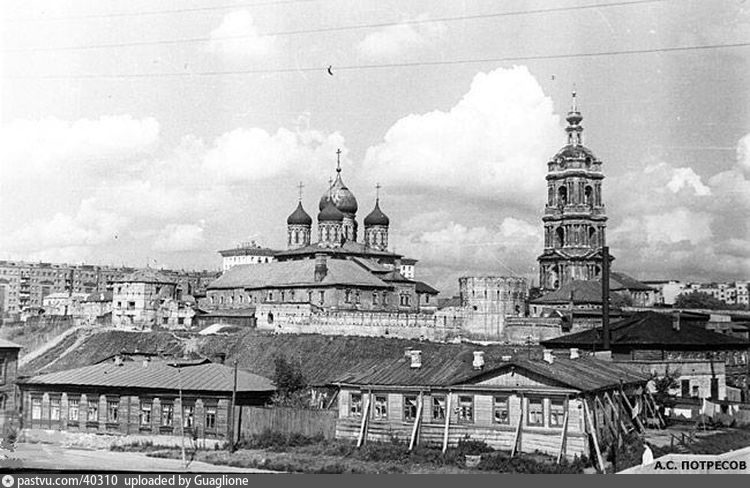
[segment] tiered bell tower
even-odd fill
[[[548,163],[547,185],[548,197],[543,218],[544,228],[544,251],[538,258],[540,274],[540,286],[543,291],[552,291],[572,280],[596,280],[600,278],[602,266],[602,248],[605,244],[606,215],[602,197],[602,164],[589,149],[583,145],[582,116],[577,107],[576,92],[572,91],[572,107],[566,117],[568,142]]]

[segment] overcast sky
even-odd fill
[[[750,43],[750,3],[739,0],[669,0],[584,9],[563,8],[610,3],[614,0],[510,1],[314,0],[310,1],[108,0],[2,1],[2,67],[0,147],[0,258],[137,265],[192,269],[219,268],[218,251],[252,238],[275,249],[285,246],[285,218],[296,206],[298,182],[304,182],[303,206],[315,218],[318,201],[335,169],[335,149],[343,149],[343,178],[359,200],[359,220],[373,207],[376,182],[383,184],[381,207],[391,218],[391,244],[397,252],[419,259],[418,276],[450,293],[463,274],[518,274],[537,279],[536,257],[541,253],[546,163],[564,142],[564,120],[574,83],[584,118],[584,141],[604,163],[609,246],[617,269],[643,279],[723,280],[750,279],[750,132],[749,47],[737,47],[567,58],[553,56]],[[360,30],[328,28],[380,23]],[[557,9],[520,15],[512,12]],[[117,47],[77,49],[112,44]]]

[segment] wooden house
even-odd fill
[[[591,357],[579,357],[575,349],[566,357],[556,357],[546,350],[542,358],[504,356],[498,360],[485,361],[483,350],[455,356],[443,354],[422,355],[421,351],[411,350],[398,360],[387,362],[366,362],[339,378],[337,438],[357,439],[358,443],[399,439],[409,443],[410,449],[416,444],[454,446],[462,439],[481,441],[496,449],[518,452],[540,451],[561,458],[585,455],[602,462],[603,454],[617,438],[617,434],[643,428],[644,402],[651,401],[644,392],[648,377],[635,368]]]

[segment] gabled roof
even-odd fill
[[[653,291],[655,290],[653,288],[638,280],[622,272],[613,272],[610,273],[610,289],[614,291],[620,290]]]
[[[233,388],[233,377],[234,371],[232,367],[205,361],[189,362],[184,364],[172,363],[162,360],[152,360],[145,363],[141,361],[125,361],[120,365],[110,362],[35,376],[18,382],[26,385],[65,386],[69,385],[118,388],[135,388],[169,390],[177,390],[180,384],[183,391],[205,391],[231,393]],[[237,392],[270,392],[276,390],[270,379],[239,369],[237,377]]]
[[[281,251],[279,251],[268,248],[264,248],[257,246],[247,246],[243,247],[239,247],[231,249],[221,250],[217,252],[224,257],[233,256],[274,256]]]
[[[361,257],[356,256],[349,258],[353,261],[359,264],[370,272],[380,274],[384,274],[389,273],[392,269],[381,264],[377,262],[372,259]]]
[[[128,274],[121,278],[113,281],[121,283],[127,282],[144,283],[171,284],[175,284],[176,280],[162,273],[152,269],[139,269],[132,273]]]
[[[397,270],[393,270],[388,273],[384,275],[380,276],[381,279],[387,282],[413,283],[413,281],[405,277]]]
[[[321,282],[314,282],[315,259],[310,259],[297,260],[235,266],[226,271],[220,278],[208,285],[208,289],[233,289],[237,288],[254,289],[276,287],[323,286],[341,285],[380,288],[391,288],[386,283],[354,262],[344,259],[327,259],[327,274]]]
[[[444,299],[439,299],[438,305],[438,309],[442,309],[452,307],[461,307],[461,299],[457,296],[448,298]]]
[[[8,340],[1,338],[0,339],[0,349],[21,349],[24,347],[20,345]]]
[[[654,312],[641,312],[611,325],[611,346],[689,348],[693,349],[740,348],[745,349],[750,348],[750,342],[734,337],[707,330],[704,325],[685,321],[681,322],[678,331],[673,326],[673,319],[671,315]],[[601,349],[603,344],[601,327],[547,340],[540,343],[546,347],[559,348],[576,347],[592,349]]]
[[[415,281],[416,285],[415,289],[416,293],[425,293],[433,295],[435,295],[439,294],[439,291],[427,284],[421,281]]]
[[[281,251],[276,254],[277,259],[289,259],[307,255],[313,255],[316,253],[325,253],[331,255],[336,255],[349,256],[353,255],[365,257],[371,256],[380,257],[387,257],[395,259],[401,258],[401,255],[388,251],[380,251],[367,247],[362,243],[350,241],[346,241],[340,246],[334,247],[330,247],[316,243],[303,247],[291,250]]]
[[[551,364],[539,359],[530,359],[518,356],[506,361],[485,352],[485,367],[481,370],[475,370],[472,365],[473,353],[466,353],[447,358],[442,355],[434,355],[422,354],[421,368],[411,368],[409,357],[403,357],[386,363],[371,361],[363,364],[340,376],[334,383],[366,385],[429,387],[443,387],[474,384],[503,373],[512,368],[525,370],[545,378],[553,385],[560,385],[584,392],[617,387],[621,384],[632,384],[645,383],[649,377],[630,365],[586,357],[576,359],[560,358],[556,357]]]
[[[563,284],[560,288],[530,302],[536,304],[571,303],[572,300],[574,304],[602,304],[601,291],[601,284],[599,281],[579,280],[573,280]]]

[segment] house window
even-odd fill
[[[527,425],[537,425],[542,426],[544,425],[543,406],[543,400],[540,398],[528,398],[528,414]]]
[[[68,420],[76,423],[79,419],[79,399],[68,399]]]
[[[55,421],[60,421],[60,398],[51,398],[50,401],[50,420]]]
[[[312,291],[308,291],[307,294],[308,298],[308,302],[311,303],[313,302],[313,293]]]
[[[119,399],[117,400],[109,400],[107,403],[107,421],[113,423],[118,421],[119,407]]]
[[[446,398],[443,396],[432,396],[432,420],[445,420],[446,402]]]
[[[194,405],[185,405],[183,408],[183,427],[188,428],[192,428],[194,424]]]
[[[31,412],[32,420],[40,420],[42,412],[42,402],[41,398],[32,398],[32,407]]]
[[[692,397],[700,397],[700,388],[698,385],[694,385],[693,387],[692,385]]]
[[[495,423],[504,424],[509,424],[509,398],[506,396],[494,396],[493,414],[493,418]]]
[[[98,400],[88,400],[87,421],[96,422],[98,421]]]
[[[185,321],[184,317],[180,317],[177,319],[178,325],[184,325],[184,319]]]
[[[216,424],[217,408],[214,406],[208,406],[205,410],[205,430],[213,430],[216,428]]]
[[[563,426],[565,410],[565,399],[561,398],[550,398],[550,403],[549,420],[548,425],[551,427],[561,427]]]
[[[270,302],[272,302],[274,299],[273,292],[271,291],[269,291],[267,296],[267,300]]]
[[[345,293],[345,303],[351,303],[351,292],[350,290],[346,290]]]
[[[152,402],[141,402],[140,405],[139,421],[140,425],[145,426],[151,426],[152,410]]]
[[[404,420],[415,420],[417,413],[417,396],[413,395],[404,396]]]
[[[320,305],[324,305],[325,291],[320,291],[319,294],[319,301]]]
[[[425,299],[425,304],[428,304],[430,299],[430,296],[427,294],[424,295]]]
[[[173,404],[169,403],[166,403],[161,406],[162,413],[161,411],[161,425],[164,426],[171,427],[173,422],[173,415],[174,411],[173,408]]]
[[[388,410],[387,403],[387,396],[383,395],[376,395],[374,402],[374,419],[388,419],[387,410]]]
[[[372,301],[373,305],[377,305],[378,303],[378,294],[375,292],[373,292],[372,297]]]
[[[359,393],[350,393],[350,416],[355,417],[361,416],[362,410],[362,395]]]
[[[129,301],[128,304],[128,310],[134,310],[135,308],[136,303],[133,301]]]
[[[473,422],[473,396],[459,396],[458,415],[458,422]]]
[[[690,395],[690,380],[688,379],[685,379],[681,380],[681,396],[684,397],[689,397]]]
[[[281,302],[284,302],[285,300],[285,291],[281,291],[280,293],[281,297]]]
[[[355,293],[355,302],[356,304],[360,304],[361,303],[361,299],[359,290],[356,290]]]

